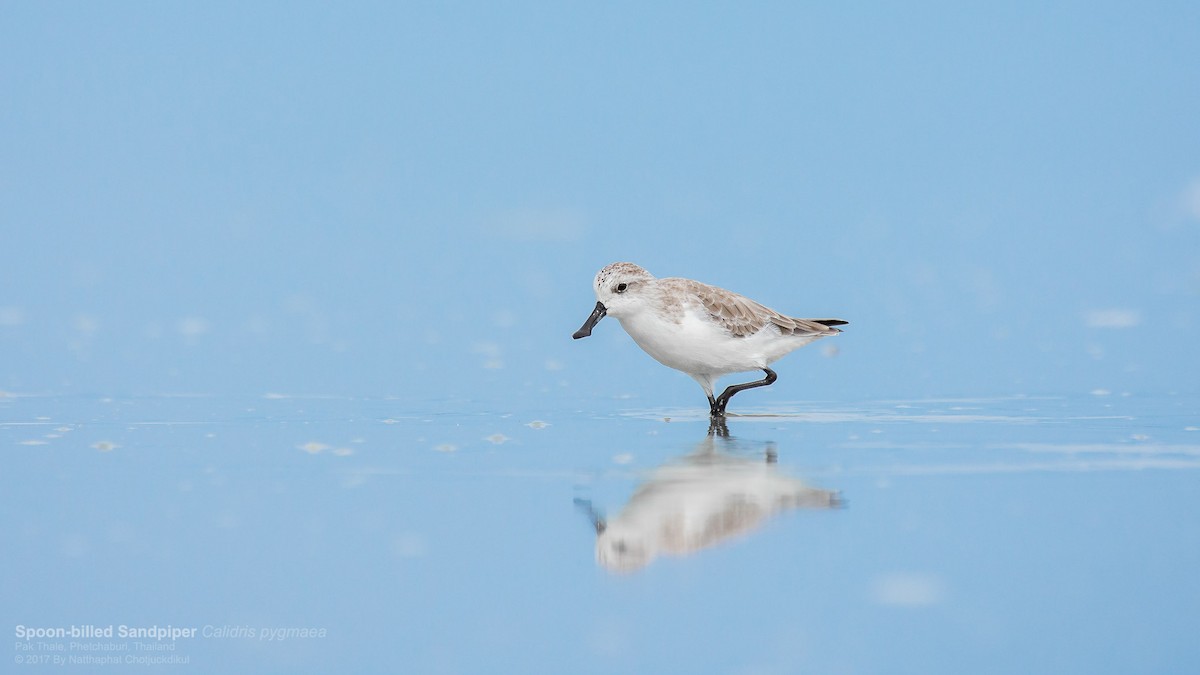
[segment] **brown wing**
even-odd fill
[[[783,333],[797,336],[814,335],[831,335],[841,331],[831,326],[846,323],[835,319],[812,320],[787,317],[750,299],[727,290],[690,280],[679,280],[686,285],[686,290],[699,299],[704,308],[714,320],[735,336],[742,337],[753,335],[767,325],[774,325]]]

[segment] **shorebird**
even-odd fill
[[[778,376],[769,366],[783,356],[818,339],[840,333],[837,326],[848,323],[840,319],[804,319],[789,317],[736,293],[696,281],[682,278],[656,278],[640,266],[627,262],[616,262],[601,269],[593,281],[597,301],[592,313],[572,338],[577,339],[589,336],[598,322],[606,316],[613,316],[643,350],[662,364],[685,373],[698,382],[707,395],[711,418],[724,418],[729,399],[740,391],[770,385]],[[713,396],[716,379],[726,374],[762,370],[765,379],[728,386],[719,396]]]

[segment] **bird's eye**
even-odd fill
[[[619,283],[615,289],[617,293],[622,293],[626,291],[629,285],[625,283]]]

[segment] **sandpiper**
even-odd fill
[[[721,288],[684,278],[656,278],[640,266],[624,261],[605,266],[595,277],[594,288],[597,301],[592,313],[572,338],[588,337],[597,323],[608,314],[617,318],[625,330],[643,350],[662,364],[686,373],[699,383],[707,395],[712,419],[724,417],[729,399],[740,391],[772,384],[778,377],[769,365],[790,352],[821,338],[842,332],[836,327],[848,323],[839,319],[803,319],[788,317],[743,296]],[[762,380],[728,386],[719,396],[714,397],[714,383],[724,374],[760,370],[766,374]]]

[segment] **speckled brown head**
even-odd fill
[[[599,271],[594,280],[594,289],[597,302],[591,314],[580,329],[573,334],[574,340],[589,336],[597,323],[609,313],[614,311],[619,317],[623,304],[623,296],[630,291],[637,291],[645,285],[654,281],[655,277],[637,264],[626,262],[616,262],[606,266]]]

